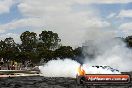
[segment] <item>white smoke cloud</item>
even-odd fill
[[[69,59],[65,59],[63,60],[52,60],[45,64],[46,65],[40,66],[39,65],[40,72],[41,72],[43,76],[48,77],[70,77],[75,78],[78,73],[79,76],[79,73],[78,68],[80,67],[80,63],[77,62],[73,60]],[[112,73],[111,69],[104,68],[106,69],[93,67],[89,64],[83,64],[81,68],[84,69],[85,73],[88,74],[120,74],[120,72],[114,71]]]
[[[65,60],[52,60],[47,63],[43,66],[39,66],[39,68],[41,72],[41,74],[42,72],[44,76],[49,77],[76,77],[77,72],[77,68],[78,68],[80,64],[77,62],[73,60],[67,59],[63,59]]]
[[[100,66],[99,65],[96,65],[96,66],[92,66],[90,64],[83,64],[82,68],[84,69],[86,74],[122,74],[119,71],[116,71],[118,69],[113,68],[109,66],[106,66],[106,65],[100,65]],[[96,66],[98,66],[96,67]],[[98,68],[97,68],[98,67]]]
[[[131,65],[132,59],[132,54],[131,56],[132,50],[130,50],[130,49],[126,47],[126,45],[121,38],[117,38],[113,32],[106,31],[102,30],[98,31],[99,30],[95,30],[95,31],[88,32],[92,34],[90,35],[88,35],[87,42],[85,43],[84,44],[83,52],[86,58],[85,59],[84,63],[90,64],[93,65],[107,65],[112,67],[117,68],[121,71],[132,71],[132,63]],[[89,55],[91,56],[88,56]]]

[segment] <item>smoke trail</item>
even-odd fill
[[[132,50],[130,50],[130,49],[126,47],[126,45],[121,38],[116,38],[115,33],[111,32],[109,32],[102,30],[93,30],[95,31],[91,31],[88,33],[88,37],[86,42],[84,43],[83,48],[83,54],[85,55],[85,59],[84,63],[90,64],[93,65],[107,65],[112,67],[117,68],[121,71],[123,72],[124,71],[132,71]]]
[[[70,77],[75,78],[78,73],[78,68],[80,65],[79,63],[73,60],[69,59],[59,60],[60,59],[56,60],[52,60],[45,64],[46,65],[40,66],[39,67],[39,68],[41,72],[43,75],[43,76],[50,77]],[[120,72],[116,72],[116,73],[111,71],[111,70],[104,69],[100,68],[92,67],[91,65],[87,64],[83,64],[82,67],[85,71],[87,74],[120,74]]]
[[[60,59],[56,60],[52,60],[47,63],[43,66],[39,66],[39,68],[41,72],[41,74],[42,72],[44,76],[49,77],[76,77],[77,72],[77,68],[78,68],[80,64],[77,62],[73,60],[69,59],[59,60]]]

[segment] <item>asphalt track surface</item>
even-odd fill
[[[65,78],[61,77],[57,78],[53,78],[38,76],[31,76],[29,77],[16,77],[0,78],[0,88],[132,88],[132,82],[127,85],[123,86],[113,86],[115,85],[107,86],[90,86],[92,87],[84,85],[79,85],[79,87],[76,83],[76,79],[72,78]],[[132,76],[132,73],[131,74]]]

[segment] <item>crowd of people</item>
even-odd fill
[[[13,62],[12,60],[4,61],[3,58],[0,60],[0,70],[20,70],[27,69],[28,66],[33,67],[32,63],[30,62],[32,61],[25,61],[24,65],[23,63],[19,63],[16,61],[14,60]]]

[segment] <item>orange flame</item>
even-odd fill
[[[86,74],[84,69],[83,69],[81,65],[78,67],[78,75],[81,75],[79,76],[84,75]]]

